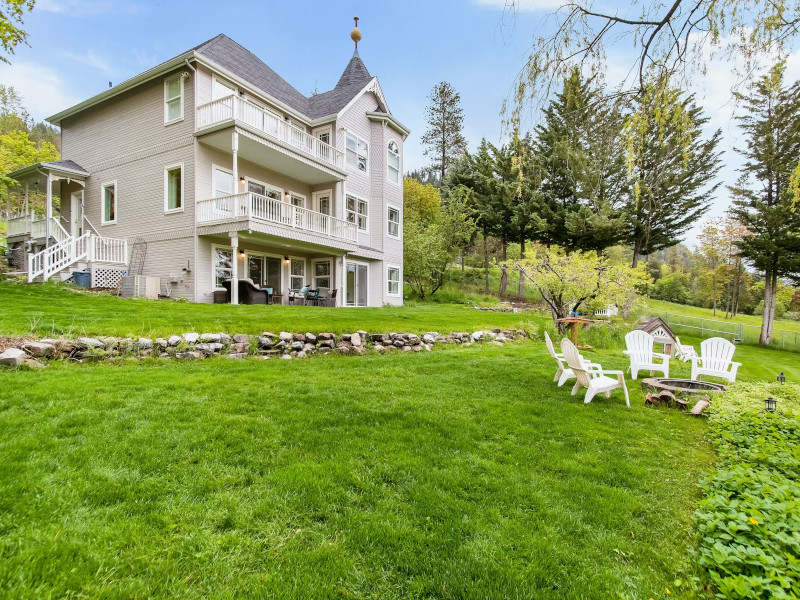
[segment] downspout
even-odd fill
[[[193,197],[194,199],[192,207],[193,211],[193,229],[194,271],[192,275],[193,279],[193,302],[198,303],[198,264],[199,250],[198,229],[196,203],[197,189],[198,140],[194,135],[193,148],[193,174],[194,190]],[[194,124],[196,117],[197,95],[197,69],[190,64],[188,57],[184,62],[193,74],[193,110],[192,121]]]

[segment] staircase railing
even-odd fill
[[[82,260],[89,262],[101,262],[123,264],[127,264],[128,245],[126,239],[106,238],[98,237],[89,231],[77,238],[69,238],[28,257],[28,281],[31,282],[40,276],[46,281],[49,277],[73,264]]]
[[[42,276],[45,281],[52,275],[72,264],[87,257],[90,243],[90,232],[76,238],[69,238],[28,257],[28,281],[32,282],[36,277]]]

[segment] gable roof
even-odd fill
[[[179,55],[83,102],[48,118],[51,123],[60,124],[61,119],[85,109],[159,75],[165,71],[179,66],[185,61],[194,58],[207,61],[220,67],[245,83],[273,98],[295,112],[312,120],[337,114],[362,92],[373,79],[356,50],[333,90],[306,97],[254,54],[224,34],[220,34]],[[379,105],[380,110],[388,111],[387,107]]]
[[[650,317],[643,320],[635,329],[644,331],[652,335],[661,328],[674,342],[675,335],[665,321],[658,317]]]

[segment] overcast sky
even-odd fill
[[[425,128],[424,110],[430,90],[438,81],[448,81],[461,93],[466,137],[473,149],[483,136],[495,143],[501,142],[500,111],[536,32],[541,32],[545,17],[560,3],[556,0],[522,0],[522,10],[513,17],[503,10],[506,0],[405,0],[401,2],[319,0],[217,2],[173,0],[156,2],[120,0],[37,0],[34,11],[25,17],[31,47],[19,47],[10,65],[0,64],[0,83],[16,87],[34,119],[44,118],[106,89],[109,82],[118,83],[223,32],[253,52],[304,94],[331,89],[353,53],[353,44],[349,37],[353,13],[358,10],[363,39],[358,50],[371,74],[378,76],[393,114],[413,131],[405,146],[406,171],[428,164],[419,140]],[[709,129],[723,128],[725,167],[720,175],[723,183],[733,183],[739,159],[731,150],[738,141],[729,89],[735,80],[731,65],[717,60],[703,77],[698,77],[695,91],[710,118]],[[609,81],[629,71],[630,55],[621,47],[609,55]],[[724,189],[719,190],[712,214],[723,214],[729,199]],[[800,61],[797,54],[791,56],[788,76],[800,78]],[[696,230],[686,240],[692,246]]]

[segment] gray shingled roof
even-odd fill
[[[52,161],[42,162],[41,165],[47,168],[56,169],[64,169],[88,174],[88,171],[73,161],[71,160],[60,160],[58,161]]]
[[[349,103],[372,78],[356,50],[333,90],[307,97],[297,90],[254,54],[222,33],[192,49],[198,54],[223,67],[250,84],[275,98],[300,113],[313,119],[337,113]]]

